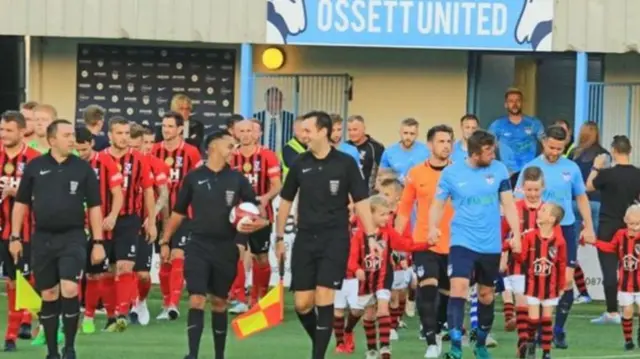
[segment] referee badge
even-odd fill
[[[174,162],[174,159],[171,157],[167,157],[165,160],[165,164],[169,166],[173,166]]]
[[[252,163],[246,162],[245,162],[243,166],[243,170],[246,174],[247,173],[251,172],[253,168],[251,164]]]
[[[229,190],[225,191],[225,200],[228,207],[229,205],[229,207],[233,205],[233,201],[235,196],[235,191],[234,191]]]
[[[78,182],[76,181],[70,181],[70,193],[71,195],[75,195],[77,191],[78,187]]]
[[[339,190],[340,182],[339,180],[330,180],[329,187],[331,195],[336,196]]]
[[[4,167],[4,170],[5,174],[10,175],[12,175],[15,169],[14,165],[11,163],[6,163]]]

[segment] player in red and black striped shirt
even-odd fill
[[[167,183],[168,181],[169,167],[161,160],[150,153],[155,142],[155,133],[149,128],[136,124],[132,124],[130,134],[130,148],[143,154],[148,163],[154,178],[155,213],[159,214],[167,211],[169,194]],[[146,303],[146,299],[151,287],[151,281],[150,272],[151,268],[154,244],[149,242],[143,227],[141,229],[138,244],[138,250],[134,270],[136,273],[136,286],[137,290],[134,294],[133,300],[135,304],[130,313],[130,318],[134,323],[138,323],[144,326],[148,324],[150,319],[148,309]],[[146,208],[143,205],[141,218],[147,218],[148,216]],[[141,191],[138,195],[143,195]]]
[[[187,143],[183,139],[184,118],[178,112],[166,112],[162,120],[162,136],[164,140],[154,145],[151,154],[163,161],[169,168],[169,177],[168,181],[169,193],[169,201],[168,205],[169,211],[173,208],[180,188],[187,173],[201,164],[201,158],[199,149]],[[189,235],[188,226],[188,220],[184,220],[171,239],[170,245],[160,248],[163,260],[159,273],[160,286],[163,297],[163,311],[155,318],[160,320],[167,319],[176,320],[179,315],[178,307],[184,283],[184,252],[183,248],[186,244]]]
[[[553,338],[552,317],[554,310],[565,287],[566,282],[565,271],[567,266],[566,249],[566,244],[558,225],[564,216],[564,210],[556,204],[544,203],[538,212],[537,219],[538,228],[525,234],[521,241],[521,252],[515,256],[516,260],[527,263],[525,293],[529,307],[529,323],[528,344],[518,353],[522,357],[535,357],[536,342],[536,333],[541,327],[541,346],[543,350],[543,358],[550,358],[551,342]]]
[[[17,189],[19,185],[25,166],[32,159],[38,156],[38,152],[26,146],[23,142],[23,135],[26,128],[26,121],[20,112],[5,112],[0,121],[0,137],[2,141],[2,147],[0,151],[0,187],[2,191],[0,206],[0,260],[3,264],[6,281],[6,288],[8,303],[7,327],[5,337],[5,351],[14,351],[16,347],[16,341],[18,337],[29,339],[31,335],[30,314],[20,310],[15,310],[16,292],[15,288],[16,270],[22,271],[26,278],[30,278],[30,261],[29,241],[33,226],[31,212],[27,211],[20,234],[23,240],[23,254],[16,265],[9,251],[9,239],[12,233],[11,222],[11,214]]]
[[[370,252],[366,243],[364,231],[360,230],[352,237],[347,270],[353,272],[359,281],[359,303],[364,309],[363,323],[367,339],[368,356],[377,357],[378,341],[375,334],[379,334],[380,352],[380,358],[391,359],[390,336],[392,321],[389,310],[389,304],[393,279],[393,266],[391,254],[394,250],[409,252],[420,250],[426,250],[427,244],[414,244],[412,237],[404,237],[395,231],[391,222],[391,209],[387,200],[383,196],[377,195],[370,198],[372,218],[378,229],[378,242],[382,242],[383,252],[378,256]],[[378,326],[378,333],[376,333],[375,324],[377,320]]]
[[[274,152],[256,143],[255,129],[251,120],[241,120],[234,125],[234,132],[240,142],[240,146],[234,151],[230,160],[230,166],[243,174],[248,179],[260,201],[260,208],[266,218],[272,223],[274,219],[272,200],[279,193],[281,186],[281,173],[280,164]],[[257,303],[258,299],[265,295],[268,289],[271,275],[271,267],[268,256],[271,240],[272,224],[250,235],[248,244],[254,257],[252,267],[251,303]],[[239,273],[245,272],[241,259],[238,265]],[[238,280],[236,286],[245,285]]]
[[[618,254],[618,303],[622,311],[622,324],[625,343],[625,350],[631,350],[636,348],[632,338],[633,332],[633,326],[634,304],[640,308],[640,205],[635,204],[629,207],[626,212],[624,218],[627,228],[621,229],[617,231],[610,242],[599,240],[594,243],[598,250],[605,252],[614,253]],[[640,333],[638,336],[638,342],[640,342]]]
[[[502,294],[505,325],[505,331],[512,331],[517,328],[518,340],[517,349],[527,342],[528,334],[528,305],[524,295],[525,285],[525,275],[529,264],[515,260],[507,245],[503,251],[501,262],[501,271],[504,275],[504,285],[505,289]],[[543,174],[540,168],[535,166],[525,169],[523,176],[523,183],[522,187],[524,198],[515,202],[520,222],[520,234],[537,228],[537,213],[542,205],[541,197],[544,189],[544,183]],[[503,241],[511,236],[511,230],[504,216],[502,222],[502,231]]]
[[[94,144],[93,136],[89,130],[84,128],[76,128],[76,149],[80,158],[88,162],[93,169],[98,179],[99,183],[101,202],[101,207],[103,216],[104,242],[105,253],[111,253],[113,249],[112,232],[123,205],[124,197],[122,188],[123,178],[114,159],[105,152],[97,152],[93,150]],[[84,300],[84,313],[82,327],[83,333],[88,334],[95,332],[94,320],[96,308],[101,299],[111,323],[115,321],[115,311],[116,299],[114,289],[114,277],[110,275],[103,275],[109,271],[109,263],[106,257],[101,264],[92,264],[88,254],[87,258],[86,281]],[[89,254],[93,248],[93,241],[89,241],[87,248]]]
[[[122,117],[114,117],[109,120],[109,137],[112,145],[103,151],[114,159],[123,177],[123,183],[122,188],[124,196],[123,205],[114,227],[112,236],[113,244],[113,251],[109,254],[111,263],[115,263],[116,281],[115,289],[116,297],[116,313],[117,319],[115,323],[108,323],[107,331],[123,331],[128,324],[127,317],[131,304],[131,300],[136,289],[135,275],[133,271],[137,254],[139,232],[142,221],[141,217],[142,207],[146,207],[146,212],[151,220],[144,219],[146,233],[150,240],[155,240],[157,233],[155,218],[155,197],[153,187],[154,179],[148,164],[142,154],[129,148],[130,134],[130,123]],[[142,198],[138,193],[143,192]]]

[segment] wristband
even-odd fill
[[[9,239],[9,242],[20,242],[23,240],[20,237],[20,236],[11,235]]]
[[[94,245],[103,245],[104,240],[102,239],[93,239],[92,241]]]
[[[599,168],[593,167],[592,166],[591,170],[597,172],[601,171],[600,170]]]
[[[377,240],[377,239],[376,235],[372,234],[368,235],[366,237],[367,240]]]
[[[276,236],[275,242],[277,243],[282,241],[284,240],[284,236]]]
[[[169,246],[169,243],[167,242],[162,242],[164,243],[160,243],[161,248],[163,246]]]

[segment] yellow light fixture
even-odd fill
[[[262,55],[262,62],[265,67],[269,70],[277,70],[281,68],[284,64],[284,53],[280,48],[272,47],[265,50]]]

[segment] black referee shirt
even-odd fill
[[[15,200],[31,207],[35,217],[36,228],[43,231],[54,232],[63,232],[75,229],[83,229],[85,225],[85,201],[88,209],[101,205],[98,181],[93,170],[87,162],[74,155],[69,156],[64,162],[58,163],[49,152],[32,160],[25,168],[17,193]]]
[[[351,156],[333,148],[325,159],[318,159],[310,152],[302,153],[291,166],[285,182],[281,192],[281,198],[292,202],[299,191],[298,206],[298,228],[303,230],[318,231],[329,229],[348,229],[348,206],[350,194],[354,202],[358,202],[368,197],[368,189],[361,171]]]
[[[251,185],[244,175],[226,166],[219,172],[215,172],[205,165],[191,171],[185,177],[173,210],[179,214],[186,216],[190,205],[194,214],[189,224],[191,231],[195,235],[233,240],[236,234],[236,230],[229,221],[230,210],[236,205],[242,202],[248,202],[257,203],[256,195]]]

